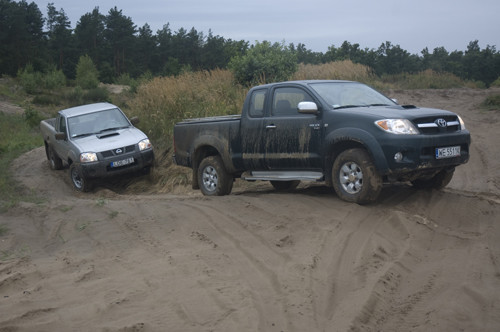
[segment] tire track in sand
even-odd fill
[[[180,203],[200,215],[199,220],[205,220],[212,230],[205,230],[208,237],[217,244],[217,248],[230,256],[231,260],[239,263],[235,265],[244,280],[249,286],[253,304],[258,314],[258,330],[262,331],[272,329],[283,330],[291,330],[286,315],[286,305],[284,301],[284,295],[278,275],[275,271],[282,270],[289,260],[288,256],[279,253],[264,239],[244,226],[238,218],[214,207],[208,202],[198,202],[193,203],[185,202]],[[264,210],[259,212],[266,214]]]
[[[319,330],[328,330],[332,328],[339,331],[347,331],[362,312],[365,306],[370,306],[371,297],[377,284],[385,279],[390,279],[392,283],[397,282],[397,275],[393,276],[391,270],[407,252],[410,240],[408,231],[400,221],[397,214],[386,214],[371,208],[359,207],[346,218],[347,222],[335,233],[325,236],[318,257],[318,263],[315,269],[311,271],[311,291],[314,295],[315,315],[315,320]],[[360,306],[360,298],[366,305]]]

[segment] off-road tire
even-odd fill
[[[83,176],[81,169],[79,165],[73,163],[70,167],[70,179],[73,186],[77,191],[83,192],[87,192],[91,190],[92,189],[92,185],[91,181]]]
[[[345,201],[352,202],[359,204],[366,204],[375,201],[378,197],[382,187],[382,179],[375,168],[372,160],[366,150],[358,148],[343,151],[338,155],[333,164],[332,173],[332,179],[333,187],[339,198]]]
[[[47,155],[49,163],[51,169],[55,170],[59,170],[63,168],[63,164],[62,159],[58,157],[52,147],[48,146],[47,149]]]
[[[221,196],[230,194],[233,186],[233,178],[226,170],[220,157],[221,156],[210,156],[203,159],[200,164],[198,170],[198,183],[202,193],[207,196]]]

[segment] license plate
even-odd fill
[[[436,159],[440,159],[449,158],[453,157],[460,156],[460,146],[454,146],[452,147],[436,148],[435,153]]]
[[[124,166],[129,164],[134,163],[134,158],[131,157],[123,160],[112,162],[111,163],[111,167],[119,167]]]

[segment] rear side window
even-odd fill
[[[264,89],[260,90],[255,90],[252,94],[250,98],[249,113],[250,117],[263,117],[264,115],[264,106],[265,104],[266,90]]]
[[[66,125],[65,118],[62,116],[60,116],[59,119],[59,132],[63,132],[66,133]]]
[[[273,97],[272,114],[274,116],[302,116],[304,115],[298,112],[298,104],[303,101],[313,101],[309,94],[300,88],[290,87],[280,88],[275,89]]]

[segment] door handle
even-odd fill
[[[268,125],[267,124],[266,129],[276,129],[277,128],[276,125],[272,124]]]

